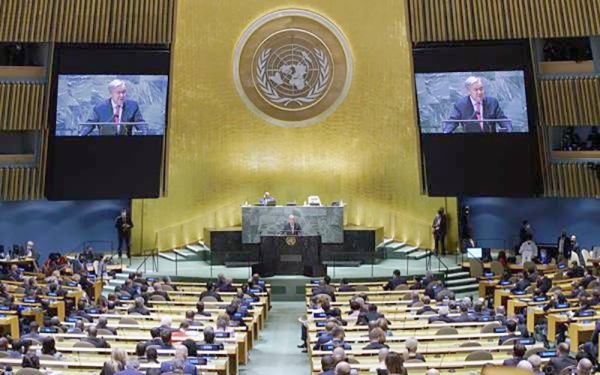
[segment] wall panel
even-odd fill
[[[133,201],[134,216],[143,220],[145,228],[134,226],[135,249],[150,248],[168,249],[197,241],[206,227],[223,227],[240,224],[243,201],[255,202],[266,189],[283,202],[294,200],[300,203],[310,194],[319,194],[323,203],[341,199],[348,204],[345,211],[346,223],[368,226],[383,226],[388,236],[426,246],[432,246],[431,229],[432,216],[441,205],[454,212],[455,201],[421,196],[419,172],[418,133],[413,92],[410,38],[403,1],[379,0],[376,6],[362,0],[244,0],[181,0],[177,2],[178,17],[173,52],[176,57],[172,68],[171,93],[169,165],[169,193],[165,198]],[[298,7],[314,11],[333,21],[349,40],[356,67],[348,96],[336,111],[324,120],[309,126],[292,128],[272,125],[250,111],[236,92],[232,75],[232,53],[242,32],[261,15],[277,10]],[[427,20],[439,19],[435,10],[422,4],[435,4],[440,0],[420,0],[412,2],[414,12],[424,12]],[[438,21],[435,33],[446,33],[442,23]]]
[[[175,1],[171,0],[9,0],[1,0],[0,5],[0,41],[23,42],[58,42],[164,44],[171,43]]]
[[[577,77],[563,78],[543,79],[539,80],[539,85],[541,101],[539,107],[542,121],[544,126],[591,126],[600,125],[600,77],[591,76],[589,77]]]
[[[600,34],[600,2],[585,0],[439,0],[417,1],[408,1],[410,19],[411,37],[414,42],[464,40],[485,40],[519,38],[580,36]],[[461,30],[456,34],[446,30]]]
[[[15,130],[40,130],[46,128],[44,120],[46,87],[46,83],[24,82],[22,83],[0,83],[0,131]]]

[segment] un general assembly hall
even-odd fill
[[[592,375],[600,369],[600,0],[0,0],[0,375],[175,375],[472,375],[477,374]]]

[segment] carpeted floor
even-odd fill
[[[302,302],[273,302],[273,306],[270,312],[266,327],[260,334],[260,338],[255,347],[250,354],[250,360],[246,366],[241,366],[240,375],[263,375],[268,374],[305,375],[310,373],[307,355],[295,346],[300,343],[300,327],[297,318],[304,313],[304,306]]]

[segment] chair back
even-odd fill
[[[482,350],[478,350],[470,353],[466,356],[465,361],[478,361],[493,360],[493,356],[490,352]]]
[[[512,346],[516,343],[519,338],[515,337],[516,338],[511,338],[503,342],[502,343],[503,346],[508,346],[508,345]]]
[[[125,324],[132,325],[137,325],[140,323],[135,318],[127,317],[121,317],[119,321],[119,325]]]
[[[473,277],[478,278],[482,276],[483,276],[484,270],[483,265],[481,261],[476,259],[470,259],[469,261],[470,273],[470,277]]]
[[[545,350],[545,348],[541,348],[537,347],[539,348],[530,348],[525,352],[524,357],[526,359],[530,357],[532,355],[537,354],[540,352]]]
[[[165,302],[166,300],[166,298],[164,296],[156,294],[153,295],[149,297],[149,301],[158,301]]]
[[[55,361],[58,359],[52,355],[44,354],[40,354],[39,357],[40,360],[51,361]]]
[[[409,290],[409,286],[406,284],[401,284],[397,286],[393,289],[396,290]]]
[[[15,373],[15,375],[43,375],[43,373],[39,370],[32,368],[22,368]]]
[[[80,348],[95,348],[95,347],[92,343],[85,341],[77,341],[73,346],[73,347]]]
[[[435,334],[436,336],[443,335],[453,335],[458,334],[458,330],[456,328],[452,327],[443,327],[445,328],[440,328]]]
[[[355,285],[354,288],[356,292],[365,292],[369,291],[369,290],[368,286],[364,285]]]
[[[497,276],[505,274],[504,273],[504,265],[500,262],[496,260],[494,261],[492,261],[490,265],[490,270],[493,274]]]
[[[218,302],[218,301],[215,297],[211,296],[205,296],[200,300],[203,302]]]
[[[502,326],[501,325],[499,322],[495,321],[493,322],[491,322],[482,327],[481,332],[482,333],[494,333],[494,328]]]
[[[578,253],[572,252],[571,255],[569,262],[569,266],[574,262],[575,262],[579,265],[580,265],[579,258],[577,254]]]
[[[451,290],[446,290],[448,289],[444,290],[443,290],[437,294],[436,299],[439,300],[443,300],[445,297],[452,298],[454,294]]]
[[[473,341],[468,341],[460,344],[459,347],[481,347],[482,345],[481,343]]]
[[[98,328],[97,331],[98,334],[101,335],[113,335],[113,334],[110,330],[103,328]]]
[[[585,249],[582,249],[581,251],[583,259],[584,259],[585,265],[586,266],[590,266],[593,264],[588,260],[591,258],[591,254],[590,254],[589,250]]]

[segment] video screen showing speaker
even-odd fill
[[[415,82],[424,184],[429,196],[502,196],[525,197],[535,196],[541,191],[535,122],[536,115],[535,92],[530,48],[527,40],[433,44],[416,44],[413,49]]]
[[[52,200],[138,198],[151,198],[160,196],[164,169],[164,147],[168,126],[170,54],[170,46],[102,45],[82,45],[60,44],[55,47],[53,65],[49,124],[51,131],[48,150],[48,166],[46,178],[46,197]]]
[[[120,136],[163,135],[165,128],[167,103],[168,75],[77,75],[58,75],[57,107],[56,112],[56,136]]]
[[[417,98],[419,114],[419,122],[421,133],[429,134],[434,133],[450,134],[465,133],[525,133],[529,131],[525,85],[524,71],[509,71],[453,72],[435,73],[421,73],[415,75]]]

